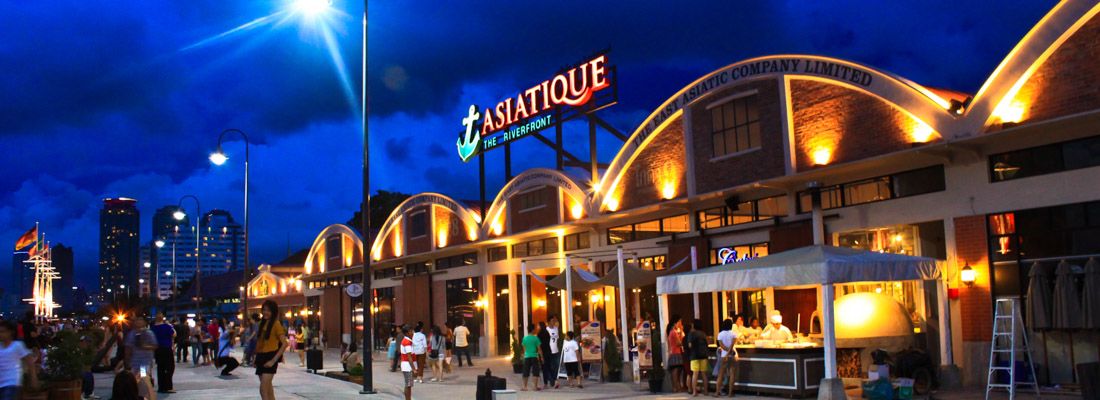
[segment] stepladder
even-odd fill
[[[987,386],[985,398],[989,400],[992,392],[1001,389],[1007,391],[1010,400],[1014,400],[1020,386],[1030,386],[1038,398],[1040,394],[1029,345],[1027,330],[1021,317],[1019,297],[997,298],[995,303],[993,327],[989,366],[987,377]],[[1018,366],[1019,361],[1023,364]]]

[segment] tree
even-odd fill
[[[408,194],[383,190],[378,190],[370,199],[370,225],[372,229],[379,229],[384,223],[394,209],[411,196]],[[347,224],[357,230],[361,229],[361,212],[357,210]]]

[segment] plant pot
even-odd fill
[[[608,382],[621,382],[622,372],[623,371],[609,371],[607,377]]]
[[[515,374],[519,374],[523,372],[522,370],[523,368],[522,364],[512,364],[513,370],[513,371]]]
[[[49,383],[48,400],[81,400],[82,381],[78,379],[77,380],[65,381],[54,381]]]
[[[661,392],[663,388],[662,389],[663,383],[663,379],[651,379],[648,381],[649,385],[649,392],[656,394]]]

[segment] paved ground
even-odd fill
[[[624,399],[637,398],[660,399],[687,399],[691,397],[681,394],[650,395],[646,386],[627,383],[586,383],[585,389],[567,389],[519,392],[523,378],[512,373],[508,361],[502,358],[476,359],[477,367],[456,368],[455,373],[445,376],[445,382],[415,384],[414,399],[474,399],[476,391],[476,376],[484,373],[486,368],[490,368],[494,375],[508,378],[508,388],[517,390],[518,399]],[[376,395],[364,396],[359,394],[360,385],[309,373],[297,365],[298,355],[289,353],[288,362],[281,365],[274,381],[277,399],[401,399],[403,378],[400,373],[389,373],[387,361],[374,362]],[[189,364],[177,364],[175,376],[176,394],[159,395],[160,400],[214,399],[219,400],[258,399],[258,381],[252,368],[238,368],[233,377],[221,378],[213,367],[193,367]],[[984,399],[983,390],[960,390],[933,394],[930,399],[951,400]],[[96,374],[96,394],[109,400],[113,374]],[[321,371],[340,371],[338,352],[326,352],[324,365],[330,368]],[[1061,396],[1044,393],[1043,398],[1065,400],[1078,397]],[[766,399],[761,397],[739,395],[738,399]],[[1008,399],[1007,394],[995,394],[994,399]],[[1023,395],[1017,398],[1028,399],[1035,397]],[[848,393],[855,400],[858,393]]]

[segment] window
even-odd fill
[[[521,212],[545,206],[546,202],[546,191],[540,188],[529,192],[519,194],[514,197],[513,200],[517,211]]]
[[[710,251],[710,256],[709,265],[714,266],[728,264],[747,259],[767,256],[769,254],[768,249],[768,243],[755,243],[742,245],[728,246],[713,248]]]
[[[427,235],[427,226],[428,224],[426,212],[419,212],[409,216],[408,226],[409,236],[411,238],[415,238]]]
[[[914,170],[821,188],[822,209],[830,209],[912,196],[945,190],[944,171],[942,165]],[[805,213],[811,211],[812,205],[809,191],[799,192],[799,213]]]
[[[437,270],[452,268],[477,264],[477,253],[468,253],[465,254],[436,259],[435,264]]]
[[[590,239],[588,233],[581,232],[564,236],[564,249],[567,251],[571,251],[581,249],[585,249],[590,247]]]
[[[512,246],[512,257],[517,258],[532,256],[538,256],[548,254],[553,254],[558,252],[558,239],[555,237],[535,240],[522,243],[517,243]]]
[[[663,270],[667,268],[668,266],[666,262],[666,256],[661,255],[659,256],[654,256],[638,258],[638,266],[640,269],[652,271]]]
[[[717,207],[703,210],[698,212],[698,216],[701,229],[712,229],[726,226],[759,221],[787,215],[786,196],[781,195],[767,198],[737,203],[737,210],[731,210],[726,206]]]
[[[508,258],[507,249],[504,245],[487,249],[488,262],[493,262],[505,260]]]
[[[690,224],[687,213],[686,214],[655,220],[641,222],[633,224],[609,228],[607,232],[609,244],[616,244],[630,241],[650,239],[669,235],[675,233],[690,232]]]
[[[545,254],[552,254],[558,252],[558,238],[549,238],[543,240],[542,247]]]
[[[1096,166],[1100,165],[1100,136],[1035,147],[992,155],[989,162],[991,182],[997,182]]]
[[[527,243],[519,243],[512,246],[512,258],[518,258],[527,257],[528,255],[527,247]]]
[[[752,95],[738,98],[711,109],[712,133],[712,156],[717,157],[761,147],[760,123],[757,102],[757,95]]]
[[[430,262],[422,262],[418,263],[407,264],[405,267],[405,275],[408,276],[426,274],[430,272]]]

